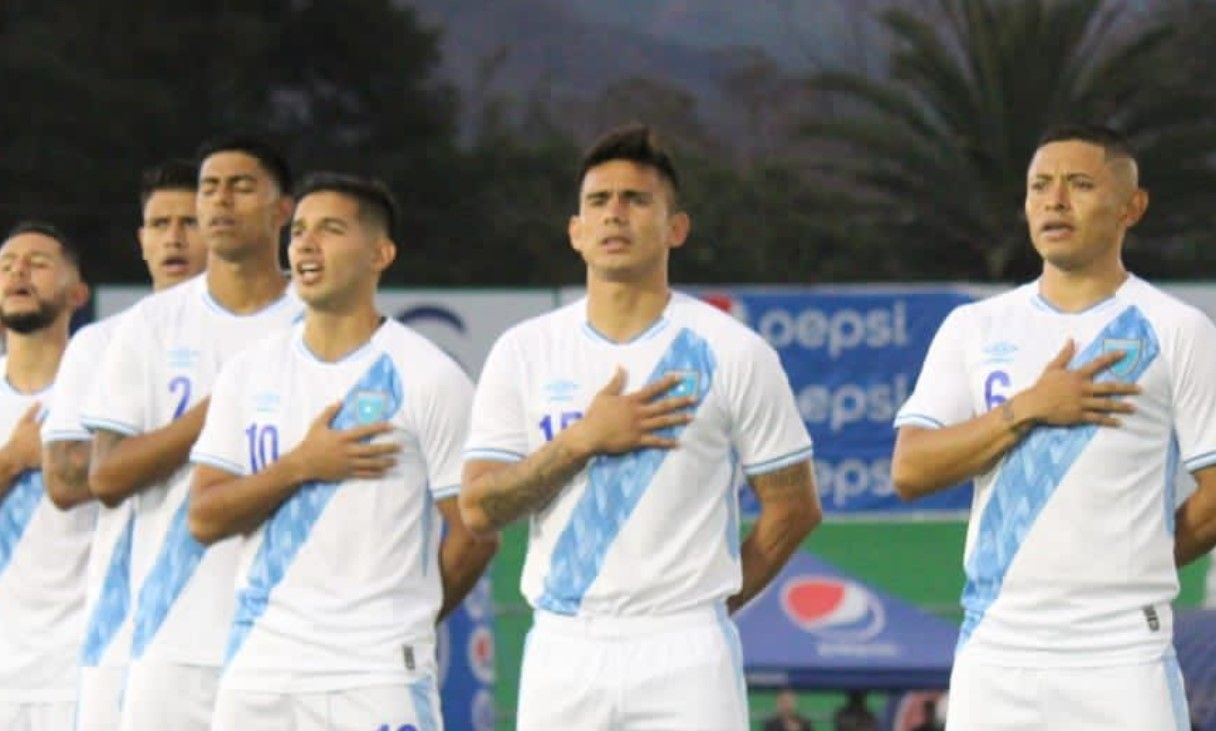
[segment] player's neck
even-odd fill
[[[645,286],[588,279],[587,316],[589,324],[600,334],[615,342],[627,342],[649,329],[661,315],[671,298],[671,290],[665,281]]]
[[[353,312],[334,312],[307,308],[305,316],[303,339],[308,350],[318,359],[327,362],[338,361],[365,345],[373,336],[385,319],[375,308],[373,302]]]
[[[1045,265],[1039,284],[1039,295],[1055,308],[1064,312],[1081,312],[1111,297],[1130,276],[1120,261],[1096,271],[1072,272],[1049,265]]]
[[[220,306],[232,313],[242,315],[258,312],[282,296],[288,285],[288,280],[279,268],[276,259],[258,259],[236,262],[227,262],[213,256],[209,260],[206,276],[208,292]]]
[[[42,390],[52,384],[68,339],[68,323],[65,319],[42,330],[27,334],[9,331],[4,335],[7,355],[5,377],[12,388],[22,393],[34,393]]]

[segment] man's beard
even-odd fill
[[[49,327],[58,316],[60,309],[54,303],[41,302],[37,310],[17,313],[7,313],[0,311],[0,324],[6,329],[19,334],[29,334]]]

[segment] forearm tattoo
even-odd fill
[[[583,464],[572,455],[558,442],[551,442],[545,447],[519,463],[493,473],[489,477],[492,483],[481,502],[481,509],[496,527],[501,527],[524,515],[543,508],[582,468]]]

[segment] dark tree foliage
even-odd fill
[[[1150,22],[1125,22],[1126,5],[1096,0],[932,0],[929,14],[898,7],[882,15],[895,45],[891,58],[891,79],[881,80],[850,73],[823,73],[809,81],[817,90],[834,92],[853,104],[849,114],[811,120],[802,129],[807,137],[838,144],[835,154],[822,158],[815,166],[822,180],[838,189],[851,203],[841,213],[877,232],[888,243],[880,278],[932,278],[1005,279],[1031,277],[1039,267],[1021,217],[1026,168],[1038,137],[1051,124],[1080,121],[1107,123],[1126,132],[1138,149],[1145,184],[1153,195],[1149,213],[1130,239],[1129,259],[1143,274],[1197,276],[1196,263],[1213,259],[1196,245],[1213,227],[1210,193],[1216,183],[1216,92],[1209,79],[1180,63],[1185,28],[1169,16],[1154,16]]]

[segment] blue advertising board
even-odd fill
[[[493,693],[495,662],[493,624],[493,610],[490,579],[487,575],[482,577],[461,605],[454,610],[438,628],[440,688],[444,728],[448,731],[494,731],[495,711]]]
[[[699,292],[700,296],[744,321],[776,349],[790,380],[802,416],[814,441],[816,476],[825,511],[830,515],[967,510],[970,502],[969,486],[944,491],[912,503],[903,503],[894,492],[890,478],[890,461],[895,434],[892,424],[896,412],[911,393],[929,345],[941,322],[952,309],[975,299],[962,289],[750,290],[742,288]],[[746,489],[744,508],[755,508]]]

